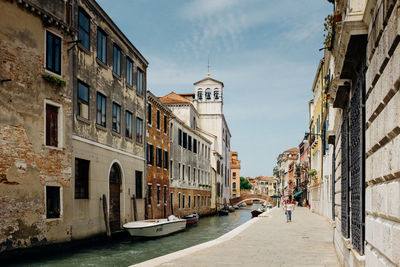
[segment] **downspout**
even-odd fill
[[[321,98],[322,96],[321,103],[321,119],[319,123],[320,131],[319,136],[321,140],[321,146],[323,150],[324,148],[324,146],[322,142],[325,142],[325,140],[323,140],[323,136],[321,135],[322,131],[322,129],[321,125],[324,118],[324,113],[323,109],[324,103],[324,79],[324,68],[325,58],[322,62],[321,69]],[[321,175],[320,192],[320,196],[322,196],[322,191],[321,186],[324,178],[323,167],[323,157],[324,151],[321,151],[320,163],[321,165]],[[322,205],[321,206],[322,199],[320,199],[320,200],[320,208]]]
[[[143,146],[144,150],[144,172],[143,170],[144,176],[144,199],[144,213],[145,219],[149,219],[147,217],[147,199],[146,197],[148,192],[147,191],[147,161],[147,112],[147,67],[146,70],[146,88],[144,88],[144,122],[143,120],[144,127],[143,125],[144,138],[143,142],[144,142]]]

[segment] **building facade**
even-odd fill
[[[147,141],[146,156],[147,167],[146,180],[146,195],[147,199],[146,218],[167,218],[171,213],[169,186],[170,150],[170,131],[169,126],[172,113],[167,107],[163,105],[159,99],[149,91],[147,93],[147,124],[146,137]]]
[[[73,16],[80,42],[74,47],[73,79],[73,128],[72,143],[73,147],[74,207],[74,215],[73,236],[77,238],[104,232],[106,228],[104,221],[104,216],[108,217],[109,231],[113,232],[122,229],[123,224],[134,219],[132,198],[135,194],[138,218],[144,219],[144,181],[145,167],[144,148],[145,144],[144,135],[144,128],[146,100],[146,75],[147,61],[125,36],[95,1],[79,1],[74,2]],[[100,197],[104,202],[99,203]],[[102,213],[104,207],[106,214]]]
[[[328,153],[332,154],[331,161],[323,161],[323,165],[332,167],[327,170],[322,166],[324,173],[330,172],[332,181],[330,190],[322,190],[323,197],[331,200],[333,213],[330,219],[334,220],[334,243],[339,259],[344,266],[400,266],[400,249],[398,245],[400,238],[400,211],[397,199],[400,195],[399,136],[400,132],[399,111],[399,86],[400,70],[398,66],[400,56],[399,39],[399,1],[389,1],[350,0],[351,1],[334,1],[335,14],[332,26],[335,32],[331,40],[329,50],[325,50],[324,66],[327,79],[325,100],[329,122],[325,138],[329,145]]]
[[[238,152],[235,152],[231,151],[230,154],[230,165],[231,171],[230,175],[231,185],[231,198],[240,197],[240,171],[240,166],[241,162],[238,158]]]
[[[294,192],[295,184],[294,174],[296,163],[298,159],[299,149],[298,147],[294,147],[286,150],[277,157],[277,165],[276,170],[278,182],[278,194],[281,194],[281,200],[285,200],[293,196]]]
[[[3,18],[0,22],[0,51],[2,59],[0,90],[7,101],[1,102],[0,134],[2,138],[0,151],[1,199],[0,212],[5,223],[1,224],[0,251],[68,241],[121,230],[123,223],[133,220],[132,197],[136,194],[137,219],[144,218],[143,182],[145,169],[143,123],[145,116],[145,87],[147,62],[94,0],[53,1],[0,1]]]
[[[2,18],[0,22],[0,56],[2,62],[0,66],[0,91],[3,99],[0,103],[0,203],[1,224],[0,229],[0,252],[20,248],[71,240],[70,229],[72,221],[72,209],[70,198],[72,189],[71,172],[72,151],[71,140],[71,107],[70,57],[68,41],[74,40],[74,31],[72,25],[65,21],[65,1],[56,1],[53,7],[42,5],[37,1],[26,1],[19,3],[12,1],[1,1]]]
[[[180,216],[196,213],[203,215],[215,212],[215,206],[212,205],[211,193],[212,183],[212,174],[210,166],[211,148],[211,143],[208,139],[203,137],[202,133],[196,127],[197,116],[196,111],[190,101],[183,96],[173,93],[160,98],[160,101],[170,108],[173,114],[170,124],[170,181],[169,185],[170,189],[170,208],[173,215]]]

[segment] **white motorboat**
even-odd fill
[[[174,216],[171,216],[167,219],[154,219],[130,222],[123,225],[123,228],[128,231],[131,236],[146,237],[159,237],[164,236],[180,231],[184,230],[186,226],[186,219],[180,219]]]

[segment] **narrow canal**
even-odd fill
[[[251,219],[251,211],[255,206],[242,208],[231,213],[227,216],[214,216],[201,218],[197,226],[188,227],[185,231],[161,238],[149,240],[135,240],[131,238],[126,233],[126,238],[106,243],[94,244],[90,247],[86,248],[80,248],[74,251],[49,257],[45,259],[25,261],[13,266],[98,266],[127,266],[138,263],[192,246],[212,240],[228,232]]]

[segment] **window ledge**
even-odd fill
[[[46,218],[46,222],[61,221],[63,221],[63,218],[62,217],[56,218],[47,218],[46,216],[45,220]]]
[[[89,125],[91,124],[90,120],[85,118],[78,115],[76,115],[76,119],[81,122]]]
[[[80,50],[85,53],[89,55],[91,55],[91,52],[84,47],[81,43],[78,43],[77,45]]]
[[[116,74],[113,70],[112,73],[113,77],[119,80],[120,81],[122,81],[122,76],[118,76],[118,74]]]
[[[132,143],[133,143],[133,139],[129,137],[128,137],[125,135],[124,137],[126,141],[128,141]]]
[[[97,57],[96,58],[96,62],[102,67],[106,69],[108,69],[108,67],[107,63],[105,63],[102,61]]]
[[[44,148],[49,149],[61,151],[65,150],[62,148],[64,147],[57,147],[45,145],[43,145]]]
[[[51,71],[52,70],[48,70],[46,67],[45,69],[45,73],[50,74],[62,79],[62,75]]]
[[[131,90],[134,90],[133,85],[129,85],[126,81],[125,83],[126,87]]]
[[[111,134],[117,137],[121,138],[121,133],[115,132],[114,130],[110,131],[113,133]]]
[[[96,128],[103,131],[107,131],[107,128],[101,125],[96,123]]]

